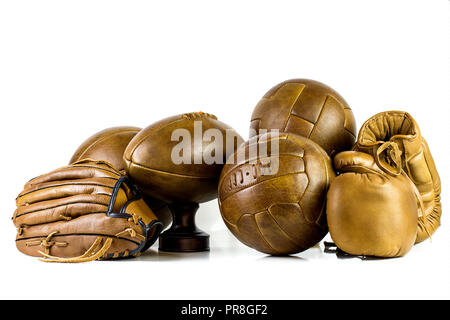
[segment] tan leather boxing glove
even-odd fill
[[[419,190],[424,210],[419,210],[418,231],[416,243],[423,241],[433,234],[440,225],[441,211],[441,204],[440,200],[441,184],[437,170],[426,141],[421,135],[419,128],[415,120],[407,112],[399,111],[390,111],[377,114],[366,121],[360,130],[357,141],[353,149],[371,154],[375,160],[380,169],[387,173],[398,174],[405,172]]]
[[[364,153],[352,151],[347,151],[338,154],[334,159],[335,169],[341,174],[333,180],[327,195],[327,217],[330,234],[334,242],[341,250],[354,255],[385,257],[397,257],[405,255],[412,247],[416,241],[418,219],[417,215],[419,194],[415,186],[404,173],[397,175],[386,173],[380,169],[371,155]]]

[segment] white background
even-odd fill
[[[2,1],[0,5],[0,78],[1,144],[0,298],[84,298],[205,299],[396,298],[450,298],[450,253],[449,170],[450,8],[449,1],[196,1]],[[99,262],[71,265],[42,263],[17,251],[14,244],[15,230],[10,219],[15,208],[14,199],[28,179],[66,164],[79,144],[92,134],[107,127],[122,125],[146,126],[162,118],[181,113],[202,110],[216,115],[247,138],[250,118],[253,108],[264,93],[278,82],[295,77],[311,78],[326,83],[341,93],[353,109],[358,125],[375,113],[393,109],[407,110],[418,121],[423,135],[428,141],[442,180],[443,223],[433,239],[417,246],[404,258],[378,261],[338,260],[335,255],[323,253],[323,244],[290,258],[268,257],[244,246],[232,237],[222,222],[216,201],[201,205],[197,224],[211,234],[212,249],[210,253],[174,255],[157,253],[155,247],[139,259],[117,262]]]

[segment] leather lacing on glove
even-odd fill
[[[104,239],[101,237],[97,237],[96,239],[89,249],[82,255],[78,257],[64,258],[52,256],[47,253],[40,251],[38,251],[45,259],[39,259],[40,261],[47,262],[70,263],[77,263],[93,261],[98,259],[102,257],[107,251],[110,247],[112,243],[113,239],[111,238],[107,238],[104,243],[100,250],[99,247]],[[48,253],[50,247],[46,246],[47,239],[52,238],[50,237],[58,232],[52,232],[46,240],[42,241],[41,245],[45,247]]]
[[[69,244],[66,242],[61,242],[51,241],[52,237],[56,234],[58,233],[58,231],[54,231],[49,234],[46,239],[42,240],[43,241],[38,240],[26,242],[26,246],[32,246],[39,245],[45,248],[45,253],[41,251],[38,251],[44,255],[49,255],[50,249],[53,245],[60,247],[65,247]],[[21,234],[21,232],[18,233]]]
[[[62,247],[67,246],[67,243],[63,242],[51,242],[51,238],[59,231],[54,231],[45,240],[36,242],[27,242],[26,246],[39,245],[45,247],[45,252],[38,251],[46,259],[38,259],[44,262],[75,263],[87,262],[96,260],[107,257],[105,255],[111,246],[114,238],[97,237],[93,244],[91,246],[82,256],[67,258],[56,257],[49,254],[50,247],[54,245]],[[131,228],[127,228],[114,236],[118,237],[128,233],[132,237],[143,241],[147,240],[144,236],[137,234],[135,230]],[[127,219],[130,221],[134,220],[135,225],[139,225],[137,217],[133,214],[131,218]],[[125,250],[123,257],[129,256],[129,250]],[[116,252],[113,258],[117,258],[119,254]],[[100,245],[104,240],[104,244],[101,248]],[[140,255],[139,252],[136,256]]]

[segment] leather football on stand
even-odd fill
[[[230,127],[219,121],[215,116],[205,113],[199,112],[179,115],[167,118],[151,125],[139,132],[131,141],[125,151],[124,156],[128,175],[135,181],[142,190],[163,201],[168,202],[173,216],[173,222],[170,229],[161,234],[159,245],[161,250],[183,252],[209,250],[209,235],[198,229],[195,224],[195,215],[200,203],[212,200],[217,197],[217,187],[221,171],[228,155],[233,153],[242,142],[242,138]],[[222,143],[219,148],[213,147],[212,141]],[[223,141],[216,141],[215,133],[224,138]]]
[[[252,114],[250,137],[262,133],[260,129],[277,129],[281,132],[291,132],[309,138],[318,144],[332,157],[340,151],[350,150],[355,142],[356,134],[356,125],[352,110],[343,98],[331,88],[319,82],[305,79],[293,79],[281,83],[269,90],[258,103]]]
[[[307,138],[291,133],[282,133],[278,136],[270,133],[260,136],[256,136],[252,138],[238,149],[233,157],[233,163],[227,163],[222,172],[219,185],[219,205],[224,222],[232,233],[242,242],[248,246],[265,253],[275,255],[282,255],[298,253],[312,247],[322,239],[328,232],[325,212],[326,202],[326,194],[331,181],[335,177],[330,158],[320,146]],[[255,155],[256,146],[261,150],[267,150],[267,156],[261,156],[259,152]],[[278,144],[278,150],[274,149],[277,144],[271,145],[275,139]]]
[[[120,171],[123,174],[125,174],[125,163],[123,159],[123,154],[127,145],[132,139],[142,128],[127,126],[119,126],[105,129],[93,135],[81,144],[75,152],[68,164],[72,164],[83,159],[103,160],[112,164],[116,170]],[[166,203],[160,200],[157,200],[147,193],[143,195],[143,199],[162,223],[164,228],[167,228],[170,224],[172,220],[170,212]]]

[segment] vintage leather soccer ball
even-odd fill
[[[119,126],[105,129],[93,135],[81,144],[75,152],[68,164],[72,164],[82,159],[104,160],[110,163],[120,172],[125,175],[125,162],[123,159],[123,154],[128,144],[141,129],[142,128],[127,126]],[[163,224],[163,228],[165,228],[172,222],[171,214],[165,202],[154,198],[148,194],[143,194],[144,200]]]
[[[277,137],[270,133],[265,135],[253,137],[236,151],[236,154],[245,153],[244,157],[232,164],[227,163],[222,172],[219,185],[219,205],[224,222],[232,233],[242,242],[248,246],[265,253],[275,255],[282,255],[298,253],[307,249],[319,242],[327,233],[326,212],[326,194],[330,184],[335,175],[329,157],[321,147],[309,139],[290,133],[282,133]],[[268,148],[267,156],[252,157],[251,152],[256,143],[261,148]],[[277,140],[279,144],[279,155],[277,156],[271,144],[273,140]],[[278,165],[268,170],[276,161]],[[239,159],[235,154],[234,159]]]
[[[354,117],[351,109],[344,99],[333,89],[319,82],[305,79],[293,79],[278,84],[266,93],[256,106],[252,115],[250,136],[262,133],[259,129],[277,129],[281,132],[291,132],[308,138],[319,144],[331,157],[341,151],[350,150],[355,142],[356,136],[356,126]]]
[[[143,190],[166,202],[191,203],[202,203],[216,198],[219,177],[224,164],[229,154],[233,153],[242,141],[241,137],[229,126],[217,120],[215,116],[206,113],[198,112],[179,115],[167,118],[153,124],[139,132],[129,144],[124,154],[128,174],[139,186]],[[212,130],[218,132],[225,140],[227,136],[227,130],[233,134],[234,147],[227,151],[227,141],[223,141],[223,145],[218,151],[211,147],[211,141],[203,138]],[[211,163],[205,163],[205,156],[217,156],[218,161]],[[173,155],[179,159],[184,157],[182,162],[174,162]],[[178,149],[179,146],[184,146],[189,149]]]

